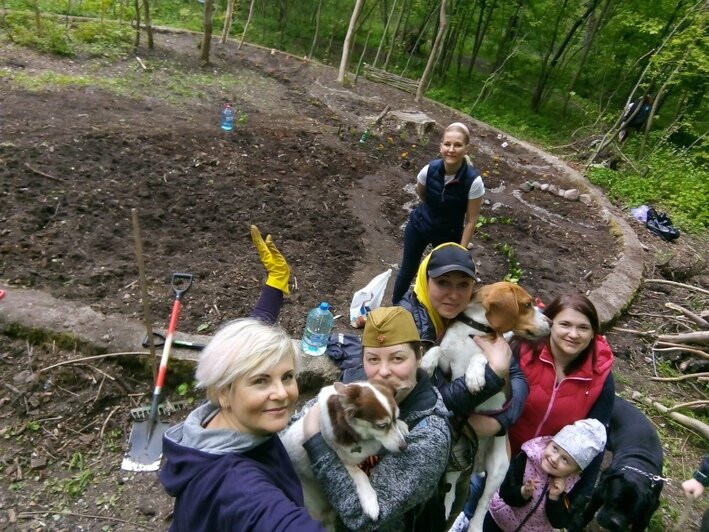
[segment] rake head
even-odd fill
[[[168,401],[158,406],[158,414],[168,416],[178,411],[188,408],[188,405],[186,401],[177,401],[173,402]],[[138,407],[130,410],[130,415],[133,420],[142,421],[149,419],[151,409],[148,405],[144,407]]]

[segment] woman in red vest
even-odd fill
[[[611,371],[613,363],[613,353],[604,336],[600,334],[599,320],[593,303],[582,294],[567,294],[558,297],[546,307],[544,313],[552,322],[550,335],[541,342],[533,343],[522,341],[512,349],[519,357],[520,365],[529,385],[530,391],[521,416],[510,428],[509,435],[513,455],[517,454],[524,442],[536,437],[556,434],[563,427],[583,418],[596,418],[607,427],[611,415],[615,393],[615,386]]]
[[[565,426],[585,418],[595,418],[607,428],[613,407],[615,388],[612,372],[613,354],[605,338],[601,335],[597,312],[592,302],[582,294],[560,295],[545,308],[544,313],[552,322],[550,335],[539,342],[514,341],[512,348],[529,386],[529,392],[520,418],[508,428],[512,457],[517,456],[525,442],[543,436],[554,436]],[[601,452],[583,472],[570,498],[573,502],[572,515],[585,506],[592,493],[603,457]],[[459,515],[450,531],[465,530],[484,488],[484,478],[474,474],[471,478],[470,494],[464,512]]]

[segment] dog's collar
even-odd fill
[[[646,472],[640,469],[627,465],[623,465],[620,471],[626,470],[630,470],[636,472],[649,479],[654,487],[655,483],[662,481],[669,483],[671,479],[663,477],[659,475],[654,475]]]
[[[478,331],[482,332],[486,334],[492,334],[496,331],[489,326],[474,320],[469,317],[463,313],[456,316],[455,320],[463,322],[466,325]]]

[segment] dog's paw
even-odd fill
[[[466,371],[465,378],[466,385],[470,392],[474,394],[480,391],[485,385],[485,367],[487,362],[484,357],[474,357],[470,362]]]
[[[371,494],[360,494],[360,500],[362,508],[364,514],[368,516],[371,520],[376,521],[378,518],[380,510],[378,502],[376,497],[376,493],[374,492]]]
[[[438,365],[439,361],[442,351],[440,347],[436,346],[428,350],[421,360],[420,366],[429,376],[432,376],[435,370]]]

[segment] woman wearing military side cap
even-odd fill
[[[377,380],[390,386],[395,392],[400,411],[399,418],[408,424],[407,450],[394,454],[384,450],[369,463],[361,465],[368,473],[371,484],[377,494],[380,510],[379,518],[374,522],[363,514],[354,484],[336,454],[324,441],[319,432],[319,414],[313,407],[308,412],[304,428],[307,440],[304,445],[312,464],[313,471],[328,499],[338,514],[340,525],[352,530],[405,531],[436,531],[445,529],[443,498],[439,492],[440,480],[446,468],[450,442],[449,415],[438,391],[432,386],[427,375],[418,368],[421,355],[419,334],[411,314],[401,307],[379,307],[368,315],[363,334],[363,366],[346,370],[341,379],[344,383],[366,380]]]

